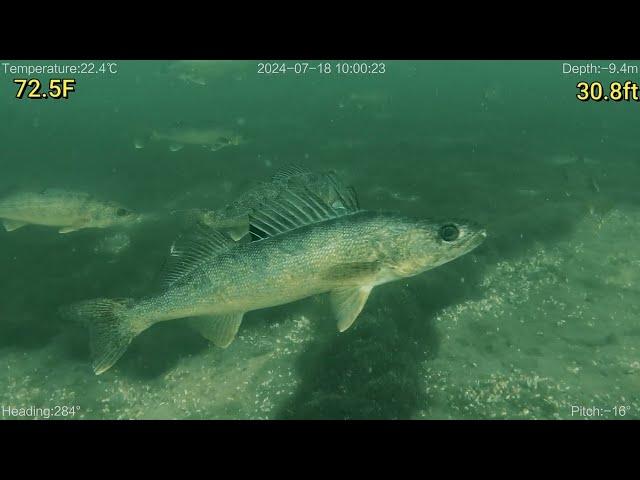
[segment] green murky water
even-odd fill
[[[84,229],[61,235],[52,227],[29,225],[0,235],[0,404],[3,418],[68,418],[253,419],[640,418],[640,287],[640,223],[638,107],[636,102],[579,102],[577,81],[637,80],[637,74],[563,75],[561,62],[407,61],[367,62],[367,73],[354,73],[354,61],[339,74],[337,62],[286,62],[286,73],[259,73],[259,62],[202,64],[150,61],[110,61],[101,73],[102,62],[93,61],[96,74],[22,74],[0,69],[0,198],[12,192],[57,188],[85,192],[155,216],[153,220],[126,228]],[[227,349],[216,348],[179,320],[158,324],[139,335],[115,367],[98,377],[91,370],[88,330],[59,316],[59,307],[93,297],[140,297],[149,294],[171,244],[185,226],[170,211],[224,206],[289,163],[317,170],[333,169],[357,190],[362,208],[399,211],[417,217],[464,217],[484,224],[489,234],[483,246],[428,273],[375,288],[354,327],[339,335],[325,295],[247,314],[235,342]],[[48,92],[50,78],[73,78],[77,82],[68,99],[16,99],[15,78],[39,78]],[[204,140],[190,141],[163,138],[174,129],[210,132]],[[79,65],[84,62],[6,62],[12,65]],[[220,139],[242,138],[237,144],[213,145]]]

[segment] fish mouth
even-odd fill
[[[462,244],[462,246],[465,250],[466,253],[474,249],[483,243],[486,239],[488,235],[487,230],[483,228],[477,228],[479,229],[469,236]]]

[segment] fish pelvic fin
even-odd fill
[[[219,347],[224,348],[228,347],[234,340],[241,324],[244,312],[225,315],[206,316],[194,317],[189,320],[191,327],[200,332],[202,336]]]
[[[90,218],[86,217],[81,220],[77,222],[74,224],[60,228],[58,232],[61,234],[64,234],[74,232],[82,229],[87,228],[90,222]]]
[[[95,374],[100,375],[113,366],[125,352],[132,340],[139,332],[134,328],[126,314],[134,301],[130,299],[95,299],[76,303],[64,309],[66,316],[78,319],[87,323],[89,327],[92,358],[92,366]]]
[[[58,233],[63,234],[74,232],[79,230],[83,228],[82,226],[69,226],[67,227],[63,227],[59,229]]]
[[[5,219],[4,221],[3,219],[3,225],[4,227],[7,232],[11,232],[16,230],[28,224],[25,222],[18,221]]]
[[[330,294],[332,308],[337,319],[337,328],[341,333],[350,328],[362,310],[373,287],[369,285],[359,287],[334,290]]]

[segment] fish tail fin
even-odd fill
[[[62,310],[65,316],[86,322],[89,326],[91,351],[93,360],[92,365],[95,374],[99,375],[112,367],[125,352],[132,340],[140,332],[135,329],[127,312],[133,303],[132,299],[95,299],[76,303]]]

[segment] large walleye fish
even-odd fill
[[[184,247],[173,245],[171,257],[173,265],[166,278],[165,290],[156,296],[140,299],[100,299],[81,302],[68,307],[68,313],[89,320],[94,373],[100,374],[109,369],[123,354],[134,337],[157,322],[193,316],[211,341],[222,348],[228,346],[235,337],[245,312],[284,304],[314,295],[329,292],[339,331],[344,331],[351,326],[363,308],[372,289],[378,285],[415,275],[453,260],[478,246],[486,236],[484,229],[470,221],[415,220],[394,213],[378,213],[360,210],[353,192],[340,192],[342,209],[336,209],[308,190],[285,191],[276,197],[269,199],[251,213],[249,220],[252,243],[235,242],[220,232],[212,230],[193,239]]]

